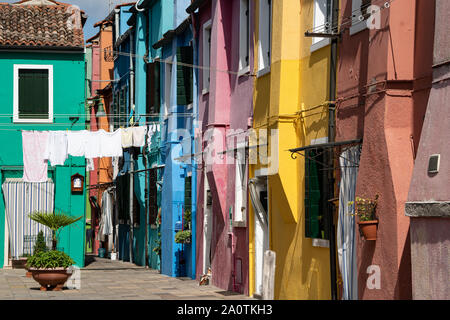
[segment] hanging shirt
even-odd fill
[[[88,132],[90,132],[86,130],[83,130],[79,131],[69,131],[67,132],[67,136],[68,154],[75,157],[84,157],[85,155],[85,149],[86,145],[88,142]]]
[[[114,157],[112,158],[113,174],[113,180],[116,180],[117,177],[119,172],[119,161],[120,157]]]
[[[140,127],[136,127],[132,128],[133,142],[133,147],[143,147],[145,144],[145,140],[147,133],[147,126],[138,126]]]
[[[45,153],[44,152],[44,157],[50,161],[51,166],[63,165],[68,157],[68,144],[67,133],[64,131],[49,131],[48,141]]]
[[[121,130],[122,134],[122,148],[129,148],[133,146],[133,133],[131,128],[126,128]]]
[[[131,154],[130,153],[131,149],[124,150],[122,161],[123,159],[123,165],[119,173],[119,176],[126,174],[130,169]]]
[[[104,157],[119,157],[123,156],[122,141],[122,129],[119,129],[114,132],[104,132],[101,136],[101,156]]]
[[[85,157],[88,158],[97,158],[102,157],[102,152],[101,147],[102,135],[106,132],[102,129],[101,129],[97,131],[88,131],[87,136],[87,142],[85,145]]]
[[[44,182],[48,182],[48,162],[45,158],[45,154],[47,146],[49,134],[48,131],[23,131],[22,134],[23,156],[23,162],[24,166],[23,171],[23,181],[33,183]]]
[[[86,161],[86,170],[89,171],[94,171],[95,169],[95,167],[93,159],[91,159],[87,158]]]

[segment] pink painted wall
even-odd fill
[[[212,284],[226,290],[231,290],[248,294],[248,228],[234,228],[232,233],[229,233],[229,214],[230,206],[234,207],[235,177],[235,165],[227,165],[224,159],[222,164],[214,164],[207,167],[207,175],[213,198],[213,231],[211,248],[212,258]],[[248,127],[248,119],[252,113],[253,78],[247,76],[239,77],[222,72],[211,71],[209,93],[199,95],[199,113],[203,133],[210,128],[220,132],[222,145],[217,151],[223,151],[227,148],[225,138],[228,130],[240,128],[245,131]],[[213,0],[199,9],[199,19],[200,29],[199,62],[203,61],[203,24],[211,19],[212,23],[211,56],[211,65],[214,69],[238,71],[239,57],[239,22],[239,0]],[[199,174],[198,183],[199,206],[197,210],[198,217],[197,242],[197,279],[203,274],[203,230],[204,178],[203,174]],[[236,283],[235,266],[237,258],[242,260],[242,280],[240,284]],[[200,71],[199,81],[200,91],[203,87],[203,75]]]
[[[409,219],[403,214],[413,168],[415,152],[413,145],[418,143],[425,109],[424,104],[430,88],[418,81],[418,77],[429,77],[431,73],[431,55],[426,53],[430,48],[429,38],[422,36],[428,32],[432,32],[432,25],[425,23],[418,13],[420,8],[420,15],[427,16],[432,8],[431,1],[415,0],[397,0],[391,4],[390,9],[381,10],[381,28],[377,30],[366,30],[350,36],[348,29],[344,31],[342,41],[339,45],[338,80],[338,108],[336,117],[337,133],[337,142],[363,137],[363,144],[356,190],[356,195],[365,198],[374,198],[377,193],[379,197],[377,212],[379,223],[376,241],[366,241],[361,237],[357,236],[358,290],[360,299],[408,299],[412,298],[411,285],[411,262],[409,228]],[[381,289],[368,289],[366,283],[368,276],[366,272],[369,265],[379,265],[381,272]],[[341,4],[341,14],[345,17],[350,16],[352,11],[352,0],[343,0]],[[416,64],[421,64],[421,68],[415,68]]]

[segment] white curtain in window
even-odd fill
[[[360,147],[356,146],[346,150],[341,154],[340,159],[341,175],[339,201],[339,214],[337,230],[337,241],[339,265],[343,281],[343,300],[358,300],[357,283],[356,248],[356,243],[355,239],[356,235],[354,209],[355,193],[360,155]]]
[[[6,219],[8,224],[10,253],[12,258],[16,259],[24,255],[24,237],[35,237],[42,229],[45,238],[51,236],[51,231],[46,227],[30,219],[29,214],[37,211],[44,212],[53,212],[54,208],[54,183],[50,179],[46,182],[38,183],[27,183],[20,179],[6,179],[2,185],[2,189],[5,202]],[[31,248],[35,245],[32,243]]]

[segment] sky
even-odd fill
[[[118,4],[123,3],[132,2],[135,0],[70,0],[56,0],[60,2],[68,3],[79,6],[88,16],[84,29],[85,40],[93,36],[98,32],[98,28],[94,28],[93,25],[98,22],[104,19],[109,13],[109,3],[112,2],[112,7]],[[18,0],[2,0],[1,2],[13,3],[18,2]]]

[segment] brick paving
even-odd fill
[[[157,270],[147,269],[127,262],[117,261],[90,256],[89,260],[94,260],[81,270],[81,289],[70,289],[66,287],[61,291],[40,291],[40,285],[34,280],[25,276],[26,271],[22,269],[0,269],[0,300],[229,300],[252,299],[243,295],[228,292],[213,286],[199,286],[197,281],[187,278],[173,278],[160,274]]]

